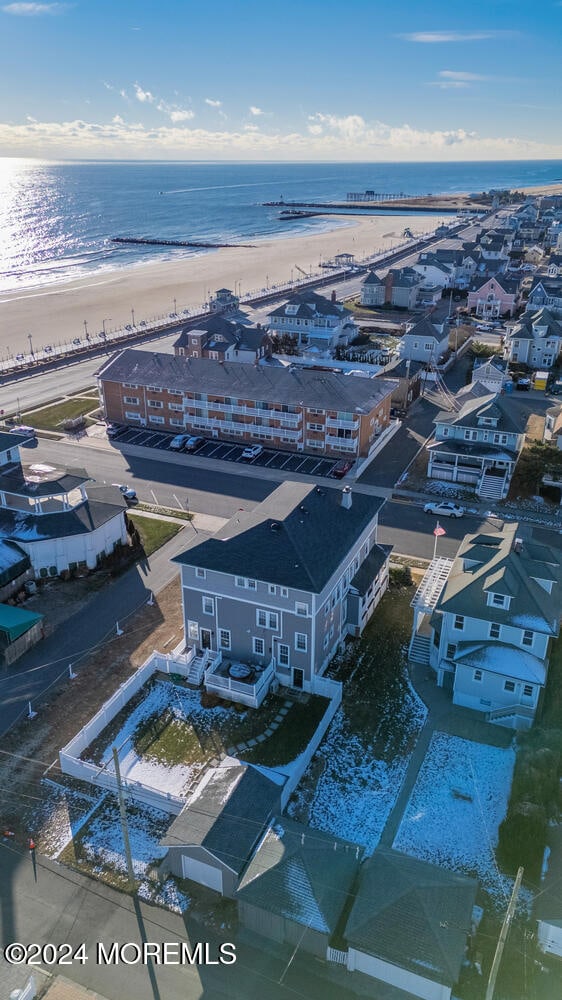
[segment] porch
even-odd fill
[[[431,643],[433,632],[430,620],[449,575],[454,561],[444,557],[439,557],[432,560],[411,602],[414,614],[412,634],[409,646],[409,658],[415,662],[425,664],[430,664]]]
[[[207,692],[213,693],[222,698],[254,708],[259,708],[270,689],[275,675],[273,660],[265,666],[257,664],[242,663],[232,660],[224,660],[221,653],[213,654],[216,658],[204,671],[204,685]]]

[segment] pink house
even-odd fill
[[[476,316],[485,320],[498,318],[506,314],[512,316],[519,305],[520,297],[518,280],[501,273],[490,277],[476,277],[471,283],[468,295],[468,309],[475,312]]]

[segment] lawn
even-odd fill
[[[146,556],[149,556],[173,537],[182,529],[182,525],[173,522],[160,517],[154,518],[143,516],[135,511],[128,510],[127,515],[138,530],[140,537],[142,547]]]
[[[514,750],[477,743],[437,731],[433,736],[393,844],[393,848],[447,868],[477,877],[495,905],[504,906],[511,891],[512,881],[498,870],[495,855],[499,826],[505,815],[515,759]]]
[[[263,742],[254,747],[244,751],[240,755],[244,761],[274,768],[281,767],[292,762],[305,751],[328,707],[328,701],[322,697],[310,696],[306,703],[294,703],[289,710],[284,723],[270,736]]]
[[[39,430],[57,431],[62,432],[64,421],[75,419],[92,411],[97,408],[97,401],[92,398],[72,397],[50,406],[21,414],[23,421]]]
[[[353,643],[333,666],[331,675],[344,682],[343,702],[289,806],[289,814],[312,826],[364,845],[369,855],[375,849],[397,797],[414,747],[426,716],[426,709],[408,683],[405,665],[404,648],[410,633],[411,611],[409,604],[414,591],[414,587],[392,587],[383,598],[361,640]]]

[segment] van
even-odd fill
[[[16,425],[11,428],[11,432],[19,434],[24,435],[29,438],[37,438],[36,429],[30,426],[26,425]]]

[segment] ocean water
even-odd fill
[[[290,222],[279,219],[279,209],[263,206],[264,201],[319,201],[344,200],[347,192],[369,189],[389,193],[426,194],[543,184],[562,180],[562,161],[523,161],[472,163],[345,164],[313,163],[277,164],[272,163],[86,162],[60,163],[0,158],[0,292],[69,280],[95,272],[205,252],[180,248],[111,244],[112,236],[129,236],[216,242],[250,243],[267,238],[318,232],[339,226],[338,220],[322,217]]]

